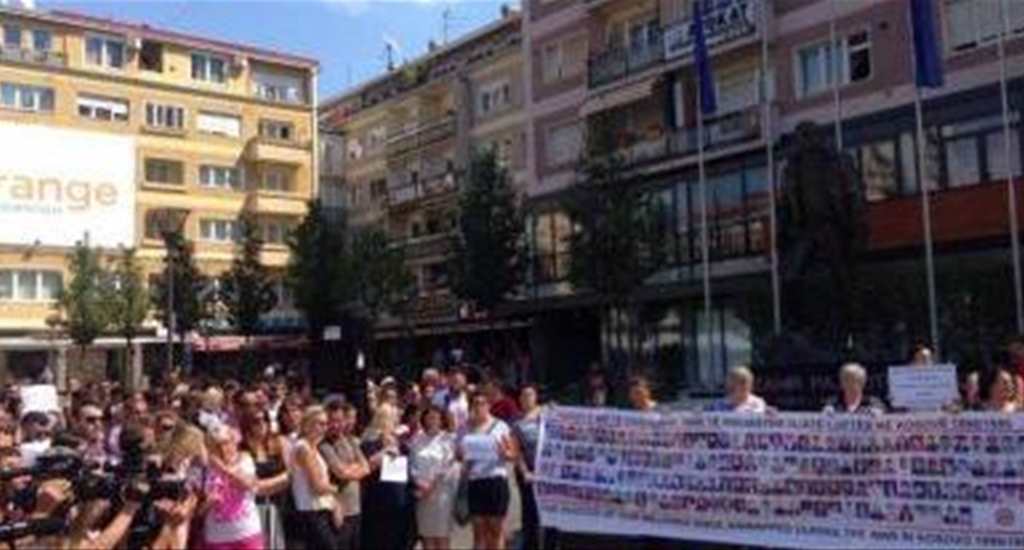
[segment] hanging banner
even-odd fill
[[[980,413],[873,416],[788,413],[766,416],[688,413],[644,413],[596,408],[552,407],[543,415],[537,461],[535,491],[543,525],[566,531],[625,536],[638,536],[790,548],[1024,548],[1024,416]]]

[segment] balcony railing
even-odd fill
[[[593,56],[588,63],[590,88],[596,88],[643,71],[664,62],[692,54],[693,48],[692,20],[688,19],[664,26],[660,31],[651,34],[647,41],[621,48],[611,49]],[[758,29],[760,0],[711,0],[704,14],[706,44],[709,48],[753,35]]]
[[[690,127],[634,140],[618,149],[626,165],[630,166],[659,160],[670,157],[688,155],[697,152],[699,141],[697,128]],[[759,107],[755,106],[742,110],[724,114],[705,121],[704,134],[705,152],[750,140],[757,139],[761,136],[761,113]]]
[[[458,190],[454,176],[447,173],[439,177],[428,178],[411,181],[407,179],[392,178],[388,193],[388,198],[390,206],[398,206],[418,200],[446,194]]]
[[[433,120],[422,123],[418,125],[399,129],[395,135],[389,136],[387,143],[387,151],[389,155],[399,155],[449,137],[455,133],[455,116],[450,114]]]
[[[625,48],[608,50],[591,58],[589,62],[589,84],[592,88],[601,86],[635,73],[645,70],[664,61],[665,50],[661,33],[657,32],[651,36],[648,41],[635,43]]]
[[[453,249],[453,238],[451,234],[447,233],[437,233],[437,234],[415,237],[396,241],[393,245],[403,248],[405,252],[406,259],[418,259],[441,256],[445,256],[451,253]]]
[[[0,59],[7,61],[40,64],[58,67],[66,66],[67,62],[66,56],[62,52],[15,48],[4,47],[0,47]]]

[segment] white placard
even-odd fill
[[[57,388],[53,385],[29,385],[20,388],[20,396],[22,404],[22,414],[30,412],[60,412]]]
[[[135,139],[129,136],[73,130],[40,125],[0,122],[0,149],[3,159],[0,165],[0,244],[72,246],[88,232],[90,245],[106,247],[135,246]]]
[[[408,458],[404,456],[393,456],[389,454],[385,454],[382,463],[380,479],[382,482],[397,483],[408,483]]]
[[[336,341],[341,340],[342,334],[340,326],[334,325],[324,327],[323,336],[324,341]]]
[[[488,434],[472,434],[464,436],[462,440],[463,459],[469,461],[492,462],[499,461],[497,442],[495,438]]]
[[[937,411],[959,399],[957,381],[956,366],[952,364],[938,364],[926,366],[890,366],[888,372],[889,391],[892,405],[897,408],[902,408],[912,411]]]

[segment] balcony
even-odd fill
[[[651,36],[650,40],[630,45],[626,48],[608,50],[593,57],[588,61],[589,86],[594,89],[623,78],[629,75],[641,72],[663,62],[665,51],[660,31]]]
[[[307,209],[307,197],[294,193],[260,190],[249,192],[246,198],[246,208],[255,213],[296,216],[305,216]]]
[[[446,174],[441,177],[412,181],[404,178],[394,178],[389,186],[388,195],[388,202],[391,207],[403,206],[420,200],[447,195],[457,190],[457,186],[453,175]]]
[[[0,60],[12,62],[23,63],[38,64],[55,67],[65,67],[67,64],[67,59],[64,53],[53,51],[43,51],[31,49],[27,49],[0,47]]]
[[[588,62],[589,88],[598,88],[635,74],[641,73],[658,65],[690,55],[693,50],[692,20],[688,19],[664,26],[660,31],[650,34],[646,41],[633,44],[625,48],[612,49],[593,56]],[[736,41],[756,34],[760,13],[758,0],[711,0],[712,7],[704,13],[706,43],[709,48]]]
[[[299,166],[310,162],[312,153],[306,142],[275,139],[263,136],[256,136],[250,140],[247,146],[246,153],[248,160],[255,162],[269,162]]]
[[[697,152],[699,141],[697,128],[689,127],[652,136],[638,137],[627,136],[623,138],[624,144],[618,151],[627,166],[635,166],[674,157],[687,156]],[[712,151],[747,141],[759,139],[761,135],[761,113],[759,105],[716,116],[705,121],[704,134],[705,151]]]
[[[454,114],[450,114],[415,125],[396,129],[389,137],[387,144],[387,155],[392,156],[398,156],[433,143],[446,139],[454,135],[456,130],[456,123]]]
[[[406,260],[417,260],[435,257],[443,257],[452,253],[453,249],[453,236],[449,233],[438,233],[430,235],[416,237],[395,241],[394,245],[404,249]]]

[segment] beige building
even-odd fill
[[[239,216],[245,209],[257,216],[265,242],[264,263],[279,271],[287,263],[286,234],[299,221],[317,186],[315,105],[317,64],[315,60],[136,25],[67,13],[0,7],[0,140],[5,151],[0,170],[0,370],[30,358],[21,352],[44,347],[40,335],[60,339],[46,325],[58,290],[67,282],[66,253],[81,238],[112,252],[119,246],[136,247],[148,274],[160,272],[164,253],[160,220],[174,219],[196,246],[195,255],[202,271],[213,277],[227,269],[234,255]],[[294,317],[285,299],[267,322]]]
[[[432,45],[429,52],[378,78],[324,101],[319,107],[321,132],[326,138],[321,150],[323,164],[334,167],[321,173],[325,204],[345,209],[350,227],[376,226],[386,230],[397,246],[405,247],[408,266],[417,279],[417,295],[410,315],[419,335],[474,330],[460,314],[460,305],[449,292],[448,264],[451,258],[453,233],[458,226],[457,191],[473,150],[494,146],[500,162],[506,165],[517,183],[524,184],[522,63],[519,12],[506,10],[500,19],[447,45]],[[397,320],[384,320],[378,328],[378,337],[387,338],[398,334]]]

